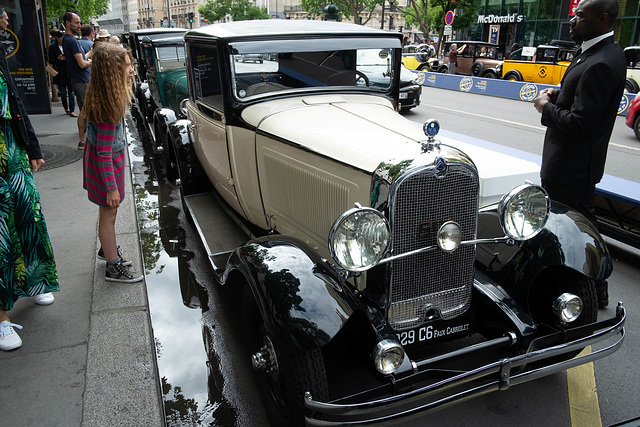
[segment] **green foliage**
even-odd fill
[[[47,16],[48,21],[51,22],[57,19],[60,25],[63,25],[63,15],[68,11],[73,11],[79,15],[83,23],[90,23],[91,18],[96,18],[105,14],[108,12],[108,4],[109,0],[84,0],[80,1],[76,4],[70,0],[45,0]]]
[[[321,0],[301,0],[300,4],[304,10],[315,18],[324,16],[324,10],[327,5],[331,3],[336,5],[339,10],[339,15],[345,20],[349,20],[353,19],[353,22],[357,24],[366,24],[371,18],[371,16],[377,5],[381,5],[383,0],[337,0],[333,1]],[[360,23],[359,15],[363,13],[368,15]]]
[[[214,22],[222,20],[229,14],[233,21],[265,19],[270,18],[265,7],[258,7],[248,0],[207,0],[198,10],[201,15],[210,22]]]

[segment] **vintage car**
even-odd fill
[[[640,46],[629,46],[624,49],[624,52],[627,64],[627,75],[625,85],[625,91],[631,93],[637,93],[640,89]]]
[[[403,35],[352,24],[323,21],[261,20],[214,24],[185,33],[189,97],[182,105],[185,117],[167,125],[168,162],[176,174],[186,212],[193,221],[209,257],[216,281],[238,295],[238,306],[229,309],[241,312],[243,334],[267,416],[273,426],[354,424],[414,418],[443,407],[598,359],[616,351],[622,343],[626,313],[621,303],[613,317],[598,321],[598,305],[594,281],[609,277],[613,261],[598,231],[578,213],[549,199],[542,187],[524,180],[538,177],[537,166],[524,161],[510,165],[502,155],[438,135],[439,124],[433,119],[420,126],[397,113]],[[390,64],[383,74],[359,65],[358,58],[374,56]],[[276,59],[262,64],[235,61],[238,55],[276,53]],[[592,344],[593,352],[573,358],[581,349]]]
[[[143,61],[142,42],[143,39],[150,40],[155,40],[167,37],[180,37],[188,30],[181,28],[147,28],[143,29],[133,30],[123,35],[123,45],[127,46],[131,51],[133,59],[136,79],[136,83],[139,84],[146,81],[146,76],[147,70]]]
[[[565,72],[572,60],[578,48],[572,42],[553,41],[548,45],[541,45],[536,48],[522,48],[512,53],[509,59],[504,61],[502,67],[503,76],[504,80],[519,81],[555,85],[560,83]]]
[[[166,130],[167,124],[181,118],[180,102],[188,97],[188,88],[186,72],[186,62],[183,36],[172,35],[161,38],[152,39],[145,37],[141,39],[141,61],[146,70],[146,83],[141,84],[137,103],[142,115],[148,120],[156,141],[156,151],[167,149]]]
[[[439,65],[439,61],[434,48],[431,44],[418,44],[416,45],[405,45],[403,48],[403,56],[402,61],[404,66],[410,70],[427,71],[438,71]]]
[[[458,48],[466,46],[462,53],[459,53],[457,59],[458,64],[455,71],[456,74],[467,75],[486,78],[500,78],[502,75],[502,55],[497,44],[477,41],[447,41],[444,45],[444,50],[445,54],[444,59],[437,70],[442,73],[447,73],[449,60],[448,55],[452,44],[456,44]]]
[[[625,122],[628,127],[632,128],[637,139],[640,140],[640,96],[635,96],[631,102],[628,109],[626,117]]]

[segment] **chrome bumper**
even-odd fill
[[[390,395],[390,388],[385,389],[387,397],[356,403],[343,403],[337,402],[327,403],[315,401],[309,392],[305,394],[306,426],[329,426],[382,423],[388,421],[401,419],[407,421],[420,416],[493,391],[506,390],[511,386],[527,382],[605,357],[617,351],[623,342],[625,333],[624,328],[626,311],[620,302],[615,317],[597,323],[570,329],[534,340],[527,353],[498,361],[407,392]],[[391,386],[400,389],[425,380],[429,372],[428,364],[414,362],[417,372],[398,380]],[[615,340],[609,346],[579,357],[556,363],[551,359],[606,340]],[[536,362],[536,367],[524,370],[525,366]],[[438,360],[446,359],[446,355],[438,358]],[[539,362],[549,361],[546,365]],[[552,341],[556,345],[547,345]]]

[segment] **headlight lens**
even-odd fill
[[[343,268],[350,271],[364,271],[376,265],[386,254],[389,244],[390,228],[388,223],[381,213],[374,209],[368,208],[357,208],[346,212],[334,223],[329,234],[329,249],[334,260]]]
[[[583,302],[579,296],[569,293],[565,293],[561,295],[554,301],[553,306],[554,312],[558,318],[563,323],[569,323],[575,321],[581,314],[583,306]]]
[[[550,203],[549,196],[543,188],[537,185],[525,184],[514,189],[503,197],[498,208],[500,223],[506,235],[518,241],[530,239],[538,233],[545,225],[549,215]]]
[[[383,374],[390,374],[394,372],[402,365],[404,358],[404,351],[400,344],[391,340],[383,340],[378,342],[374,350],[372,355],[376,369]]]
[[[438,245],[440,249],[446,252],[452,252],[458,248],[461,242],[462,238],[462,233],[459,225],[452,221],[448,221],[443,224],[439,229],[437,237]]]

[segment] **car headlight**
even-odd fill
[[[555,314],[562,323],[569,323],[575,321],[580,316],[583,307],[583,303],[580,297],[570,293],[564,293],[555,300],[553,304],[553,309]]]
[[[394,341],[386,339],[378,342],[372,353],[372,357],[376,368],[381,374],[393,374],[403,363],[405,354],[403,349],[400,344]]]
[[[376,265],[386,254],[389,245],[390,227],[387,221],[379,211],[369,208],[358,207],[346,212],[338,218],[332,227],[329,234],[329,250],[334,260],[343,268],[350,271],[364,271]]]
[[[535,236],[545,225],[549,215],[550,205],[550,200],[546,191],[538,185],[526,184],[515,188],[510,192],[505,194],[499,204],[498,209],[500,224],[506,235],[518,241],[526,240]]]

